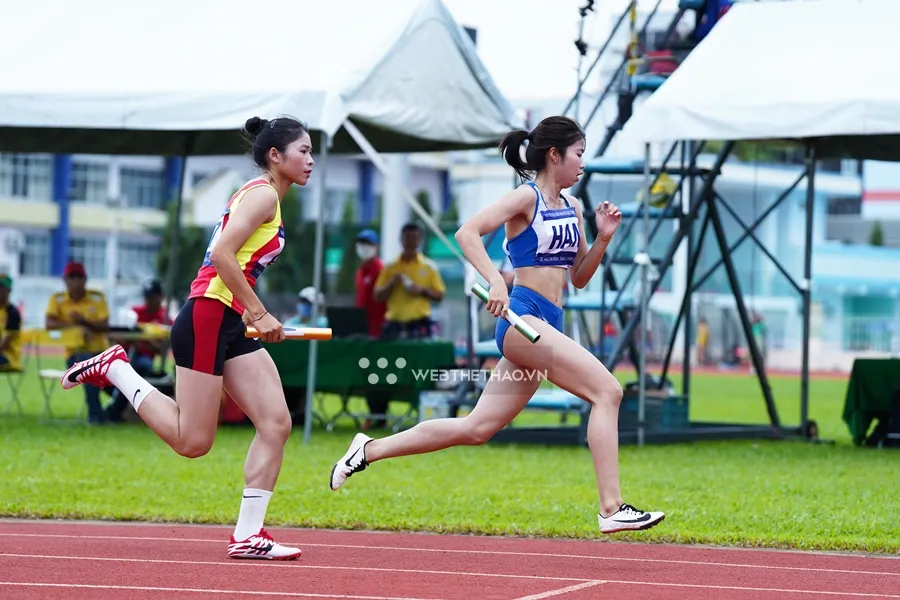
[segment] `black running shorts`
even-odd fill
[[[262,345],[259,340],[245,337],[246,328],[239,314],[217,299],[202,297],[189,299],[180,311],[171,328],[171,345],[176,365],[191,370],[219,376],[223,374],[225,361],[261,349]]]

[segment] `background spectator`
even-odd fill
[[[21,316],[17,307],[10,303],[10,296],[12,289],[12,279],[6,274],[0,272],[0,371],[17,370],[21,369]]]
[[[284,322],[284,326],[328,327],[328,318],[324,315],[325,303],[324,296],[316,291],[312,286],[307,286],[298,293],[296,308],[296,314]],[[314,326],[312,317],[314,309],[317,306],[319,310],[319,315],[315,321]]]
[[[420,251],[422,240],[421,229],[417,224],[409,223],[402,228],[401,235],[402,253],[395,261],[386,265],[379,275],[376,283],[374,296],[377,301],[385,301],[387,309],[383,333],[386,338],[404,337],[409,338],[430,338],[432,334],[432,303],[442,301],[445,291],[445,285],[438,269],[434,262],[426,258]]]
[[[375,300],[375,286],[379,276],[385,266],[378,255],[378,247],[379,239],[377,233],[371,229],[367,229],[360,232],[356,240],[356,253],[362,261],[356,273],[356,307],[365,309],[367,314],[370,336],[377,337],[381,334],[385,319],[386,305],[384,301]]]
[[[64,272],[65,291],[51,295],[46,309],[46,329],[62,329],[70,327],[80,327],[84,337],[82,346],[66,348],[66,360],[68,368],[79,361],[88,359],[105,350],[109,346],[105,333],[108,329],[109,312],[104,293],[94,290],[88,290],[86,286],[87,278],[86,270],[82,264],[73,262],[66,265]],[[88,410],[88,423],[99,424],[105,422],[106,416],[100,401],[100,389],[91,385],[84,385],[84,389]]]

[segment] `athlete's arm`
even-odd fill
[[[275,190],[268,186],[260,186],[247,191],[236,211],[230,213],[227,226],[223,228],[219,238],[210,254],[210,259],[220,277],[227,287],[248,312],[252,320],[257,320],[266,313],[266,309],[246,280],[237,259],[237,253],[253,233],[262,225],[270,221],[275,217],[278,199]]]
[[[506,287],[505,280],[490,258],[481,239],[520,214],[530,219],[535,205],[535,197],[533,189],[528,186],[521,186],[504,195],[500,200],[481,209],[460,227],[455,236],[465,257],[490,285]]]
[[[589,249],[587,243],[583,223],[583,214],[581,202],[573,198],[570,203],[575,207],[578,219],[578,224],[580,236],[580,243],[570,275],[571,283],[580,290],[587,286],[600,264],[611,238],[598,237]]]

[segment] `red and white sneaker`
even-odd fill
[[[129,363],[127,354],[121,345],[114,345],[103,352],[87,360],[78,362],[68,369],[61,379],[61,386],[65,391],[86,383],[101,388],[110,387],[106,374],[111,364],[118,359]]]
[[[265,528],[261,528],[259,533],[243,541],[236,541],[232,535],[228,550],[228,557],[235,558],[278,560],[295,560],[301,556],[301,549],[284,546],[275,542]]]

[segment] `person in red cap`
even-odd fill
[[[63,276],[67,291],[55,293],[49,299],[46,311],[46,326],[47,330],[80,327],[83,333],[83,345],[66,348],[66,360],[69,367],[80,361],[85,360],[104,350],[108,344],[105,334],[108,328],[109,310],[104,294],[100,291],[87,289],[87,274],[85,268],[81,263],[71,262],[66,265]],[[92,424],[100,424],[106,421],[106,415],[100,401],[100,389],[89,386],[84,388],[88,410],[88,422]]]

